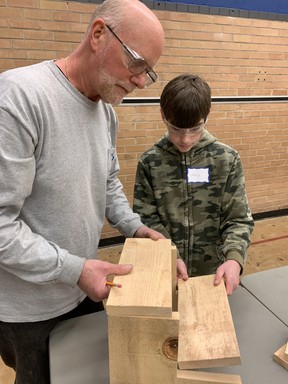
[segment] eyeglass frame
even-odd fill
[[[106,26],[108,29],[116,38],[124,48],[128,55],[131,59],[129,63],[128,64],[128,68],[131,73],[135,75],[139,75],[145,71],[146,71],[147,79],[145,85],[148,86],[156,82],[158,78],[158,76],[156,72],[149,66],[146,60],[135,51],[128,47],[119,37],[113,30],[111,27],[106,24]],[[142,61],[144,65],[145,63],[145,68],[139,72],[135,72],[135,70],[131,70],[130,66],[133,61]]]
[[[169,122],[163,117],[163,120],[168,129],[171,133],[180,136],[178,135],[183,135],[189,133],[187,134],[192,135],[200,134],[202,133],[208,120],[208,118],[207,118],[202,122],[199,123],[193,127],[187,128],[183,128],[177,127],[172,124]]]

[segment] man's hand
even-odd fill
[[[164,235],[161,234],[161,233],[149,228],[150,227],[145,226],[141,226],[135,232],[133,237],[138,238],[151,238],[152,240],[165,239]]]
[[[239,279],[241,268],[241,267],[237,261],[233,260],[227,260],[227,261],[222,264],[222,265],[218,267],[214,281],[214,283],[216,286],[220,284],[223,277],[225,283],[227,295],[232,295],[232,294],[237,288],[239,284]]]
[[[106,286],[107,277],[110,275],[124,275],[130,273],[133,268],[132,264],[114,264],[98,260],[86,260],[82,272],[78,281],[78,285],[82,291],[86,293],[93,301],[98,302],[108,297],[111,288],[108,286]]]

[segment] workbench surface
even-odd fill
[[[281,384],[287,384],[288,372],[273,360],[273,354],[287,341],[288,333],[287,298],[288,267],[282,267],[267,271],[256,273],[242,278],[242,283],[229,299],[232,314],[243,365],[223,368],[211,368],[210,371],[236,374],[241,376],[243,384],[253,384],[257,383],[266,384],[276,383]],[[109,384],[108,337],[107,316],[104,311],[64,321],[57,325],[50,336],[50,360],[51,384]]]

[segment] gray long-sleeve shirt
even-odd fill
[[[115,142],[118,124],[116,115],[112,107],[102,102],[92,102],[76,90],[63,75],[52,60],[38,64],[8,71],[0,75],[0,320],[8,322],[39,321],[54,317],[73,309],[86,295],[76,286],[86,258],[96,258],[99,240],[105,216],[113,226],[130,238],[142,224],[138,215],[133,213],[122,190],[122,186],[117,176],[119,168],[115,146]]]

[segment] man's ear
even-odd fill
[[[104,19],[98,18],[96,19],[95,19],[91,26],[90,32],[91,36],[91,39],[94,44],[98,42],[97,41],[106,31]]]

